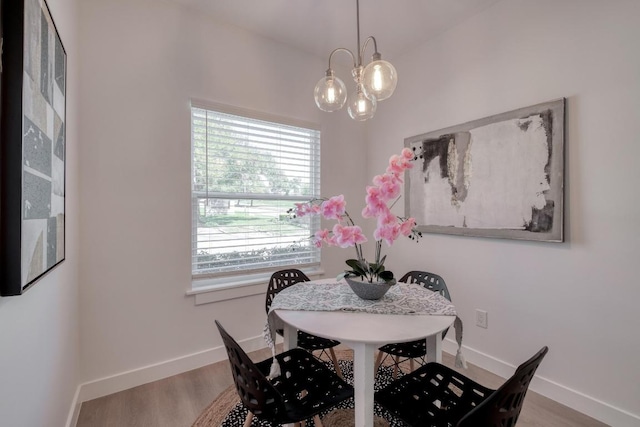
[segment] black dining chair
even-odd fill
[[[376,362],[376,372],[382,363],[390,356],[393,361],[393,378],[397,378],[400,368],[400,364],[408,360],[410,364],[410,370],[414,371],[414,360],[417,360],[420,365],[426,364],[426,355],[427,351],[425,339],[413,341],[389,344],[380,347]],[[419,271],[409,271],[398,281],[406,283],[413,283],[418,284],[434,292],[438,292],[450,301],[452,301],[444,279],[439,275],[427,272]],[[443,340],[448,330],[448,327],[442,334]]]
[[[549,349],[545,346],[532,357],[518,367],[513,376],[496,390],[485,387],[448,367],[434,362],[425,365],[393,382],[375,394],[375,401],[400,418],[410,426],[477,427],[511,427],[515,426],[522,407],[527,390],[535,372]]]
[[[297,283],[311,281],[302,271],[295,269],[279,270],[271,275],[266,295],[265,308],[268,315],[274,296],[282,290],[291,286]],[[339,341],[319,337],[302,331],[298,331],[297,338],[298,347],[302,348],[311,352],[320,351],[319,356],[322,356],[323,353],[330,357],[337,374],[342,378],[343,376],[335,353],[333,347],[340,345]],[[283,335],[282,329],[276,331],[279,335]]]
[[[235,385],[243,405],[249,412],[245,420],[244,427],[250,427],[253,417],[277,425],[301,422],[312,418],[316,426],[322,426],[318,414],[353,396],[353,387],[339,377],[310,353],[302,349],[296,348],[275,356],[280,366],[281,375],[271,380],[267,379],[273,359],[273,357],[255,364],[216,319],[216,324],[226,348]]]

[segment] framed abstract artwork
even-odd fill
[[[563,242],[564,156],[564,128],[565,100],[561,99],[492,116],[444,129],[406,138],[405,145],[421,154],[413,169],[409,170],[405,192],[405,215],[415,217],[419,231],[473,236],[557,242]]]
[[[65,259],[65,228],[66,94],[66,53],[45,0],[2,0],[1,18],[2,26],[2,70],[0,137],[0,267],[0,296],[20,295]]]

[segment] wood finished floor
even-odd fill
[[[224,361],[201,368],[83,403],[80,412],[76,427],[190,427],[202,410],[208,406],[212,400],[232,383],[228,362]],[[607,425],[529,390],[518,423],[518,427],[599,427]],[[470,365],[464,374],[486,386],[496,388],[505,380],[483,369]],[[252,360],[262,360],[270,356],[269,352],[265,349],[250,353]],[[453,357],[444,353],[444,364],[453,367]]]

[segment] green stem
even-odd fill
[[[351,217],[348,213],[349,212],[345,211],[344,215],[348,220],[350,226],[355,226],[355,223]]]
[[[393,208],[394,205],[399,201],[402,196],[398,196],[395,200],[389,207],[389,209]]]

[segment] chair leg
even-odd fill
[[[318,415],[315,415],[313,418],[315,427],[323,427],[323,425]]]
[[[414,360],[412,357],[410,360],[410,371],[413,372],[415,367],[414,366]]]
[[[333,363],[335,369],[338,376],[342,379],[344,379],[343,376],[342,372],[339,365],[337,358],[333,349],[334,348],[330,348],[329,350]]]
[[[378,353],[375,364],[375,373],[377,373],[379,369],[382,362],[383,357],[384,353],[383,352],[379,350]]]
[[[307,421],[303,420],[302,421],[294,423],[293,426],[296,427],[306,427],[306,422]],[[303,398],[308,394],[307,390],[302,390],[301,393],[301,397]]]
[[[397,356],[393,356],[394,364],[393,374],[393,378],[396,379],[398,378],[398,373],[399,357]]]
[[[245,420],[243,427],[250,427],[250,426],[252,422],[252,418],[253,420],[254,414],[250,411],[249,411]]]

